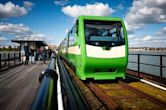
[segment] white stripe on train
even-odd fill
[[[103,50],[102,47],[93,46],[89,45],[86,45],[87,56],[89,57],[102,58],[114,58],[125,57],[125,45],[113,47],[110,48],[110,50]]]

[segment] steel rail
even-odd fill
[[[67,71],[60,58],[58,56],[58,65],[60,73],[60,75],[62,79],[61,82],[62,80],[61,84],[62,82],[62,88],[64,88],[66,94],[65,94],[63,94],[63,98],[66,95],[67,97],[67,101],[63,103],[67,103],[63,105],[65,106],[64,108],[71,110],[88,110],[89,108],[88,104],[86,102],[81,95],[79,91],[75,85],[75,83],[74,85]]]
[[[110,98],[108,97],[110,96],[108,96],[94,84],[91,82],[88,84],[87,84],[94,93],[98,96],[101,101],[103,101],[103,103],[109,108],[107,109],[113,110],[117,110],[119,106]]]
[[[101,109],[103,110],[108,109],[103,104],[94,94],[88,87],[87,84],[86,84],[77,77],[76,77],[75,73],[76,74],[68,65],[67,62],[63,61],[64,64],[66,68],[70,75],[70,76],[75,84],[76,84],[81,93],[81,95],[82,93],[84,97],[88,103],[90,108],[94,110],[98,110]]]
[[[165,107],[166,103],[155,98],[156,97],[150,96],[150,95],[143,92],[131,86],[130,86],[127,84],[121,81],[119,81],[119,84],[123,87],[129,89],[129,90],[134,92],[135,93],[141,98],[145,98],[149,100],[155,104],[157,104],[161,106],[161,107]]]

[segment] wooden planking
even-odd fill
[[[0,84],[0,110],[25,110],[29,109],[30,106],[34,98],[35,97],[40,84],[38,80],[39,76],[39,75],[43,69],[44,69],[48,66],[44,64],[36,64],[38,65],[23,66],[19,66],[18,69],[20,70],[18,70],[14,68],[7,72],[5,76],[0,77],[0,79],[2,82]],[[14,72],[11,70],[15,70]],[[11,75],[12,73],[12,77]],[[1,80],[2,79],[4,80]]]

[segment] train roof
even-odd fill
[[[122,20],[124,19],[115,17],[105,16],[90,16],[82,15],[78,17],[78,19],[82,19],[93,20],[102,20],[107,21],[111,20],[118,21],[124,21]]]

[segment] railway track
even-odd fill
[[[157,110],[166,110],[166,99],[164,100],[159,99],[161,98],[157,98],[152,95],[145,92],[138,88],[132,86],[131,84],[125,82],[129,82],[127,81],[119,81],[121,80],[115,81],[81,81],[76,75],[75,77],[75,73],[65,61],[63,61],[63,63],[65,66],[73,81],[78,87],[78,88],[87,101],[91,109],[100,109],[104,110],[108,109],[115,110]],[[166,98],[166,92],[163,91],[163,95],[162,93],[161,96]],[[138,82],[133,82],[136,83]]]
[[[165,105],[166,105],[165,103],[145,93],[144,93],[137,89],[121,81],[117,82],[119,83],[95,83],[91,82],[87,84],[89,87],[98,98],[110,109],[116,110],[117,109],[122,109],[129,110],[127,109],[134,110],[162,110],[166,109]]]

